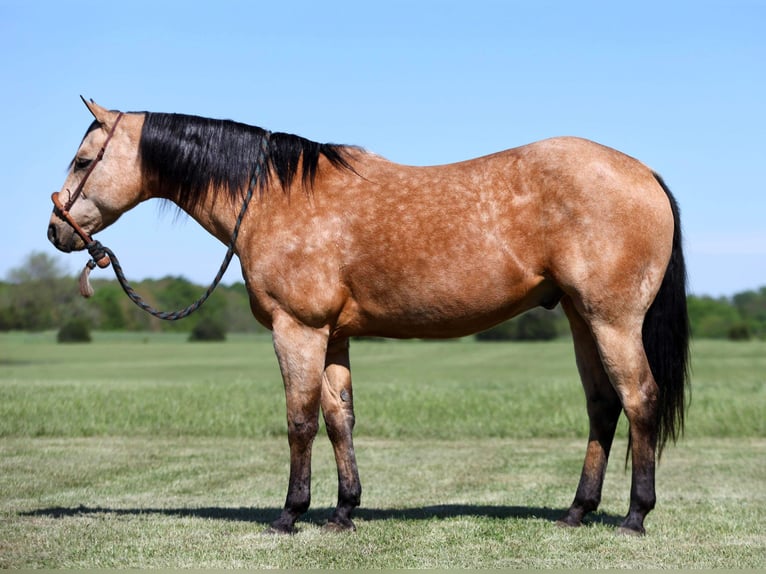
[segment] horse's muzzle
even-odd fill
[[[49,224],[47,235],[48,239],[52,244],[57,245],[57,233],[56,228],[53,224]]]
[[[65,252],[78,251],[84,249],[92,240],[88,234],[83,229],[72,217],[68,211],[69,203],[66,207],[62,205],[56,192],[54,192],[51,197],[54,205],[53,213],[50,221],[47,235],[49,240],[60,250]]]
[[[55,218],[50,223],[47,232],[47,239],[59,250],[66,253],[83,249],[85,245],[67,224],[62,219],[61,223],[56,223]]]

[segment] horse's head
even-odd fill
[[[144,199],[138,149],[144,115],[140,114],[123,114],[105,109],[92,102],[83,100],[95,118],[83,139],[71,164],[61,191],[53,194],[54,208],[48,229],[48,239],[59,249],[65,252],[81,250],[86,246],[80,232],[91,235],[105,228],[117,220],[121,214],[133,207]],[[74,228],[79,227],[80,233]]]

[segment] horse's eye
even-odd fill
[[[76,158],[74,162],[75,171],[76,170],[81,170],[86,168],[92,163],[92,159],[82,158]]]

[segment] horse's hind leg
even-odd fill
[[[328,435],[333,446],[338,475],[338,504],[327,525],[328,530],[355,530],[351,517],[352,512],[360,504],[361,488],[352,438],[352,432],[355,424],[349,357],[349,344],[346,340],[331,343],[328,349],[321,393],[321,405]]]
[[[658,401],[659,391],[645,353],[642,337],[642,317],[624,316],[620,321],[597,321],[593,323],[593,332],[606,370],[616,390],[629,423],[632,455],[632,477],[629,512],[620,527],[620,532],[632,534],[644,534],[644,518],[654,507],[656,499],[655,490],[655,464],[658,433]]]
[[[563,525],[579,526],[585,514],[597,509],[600,502],[602,489],[608,458],[621,408],[620,400],[611,383],[602,363],[596,344],[589,327],[575,308],[569,296],[562,298],[562,305],[568,317],[572,331],[578,369],[586,397],[590,428],[587,450],[578,487],[572,504],[567,512],[558,522]]]

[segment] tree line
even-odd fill
[[[127,298],[116,280],[94,279],[95,295],[87,300],[80,297],[76,278],[68,274],[56,259],[42,252],[36,252],[29,255],[22,265],[10,271],[4,281],[0,281],[0,331],[20,330],[35,331],[60,329],[66,325],[77,325],[79,329],[187,332],[202,339],[219,338],[227,332],[258,332],[264,330],[251,315],[248,295],[243,282],[221,285],[198,312],[180,321],[170,322],[154,318],[137,307]],[[766,339],[766,286],[759,289],[738,293],[731,297],[713,297],[690,295],[687,302],[693,337],[743,340],[754,338]],[[553,311],[535,309],[476,336],[481,340],[547,340],[568,334],[568,326],[562,311],[558,308]],[[180,277],[142,280],[133,285],[147,303],[156,308],[173,311],[183,308],[198,298],[205,288]]]

